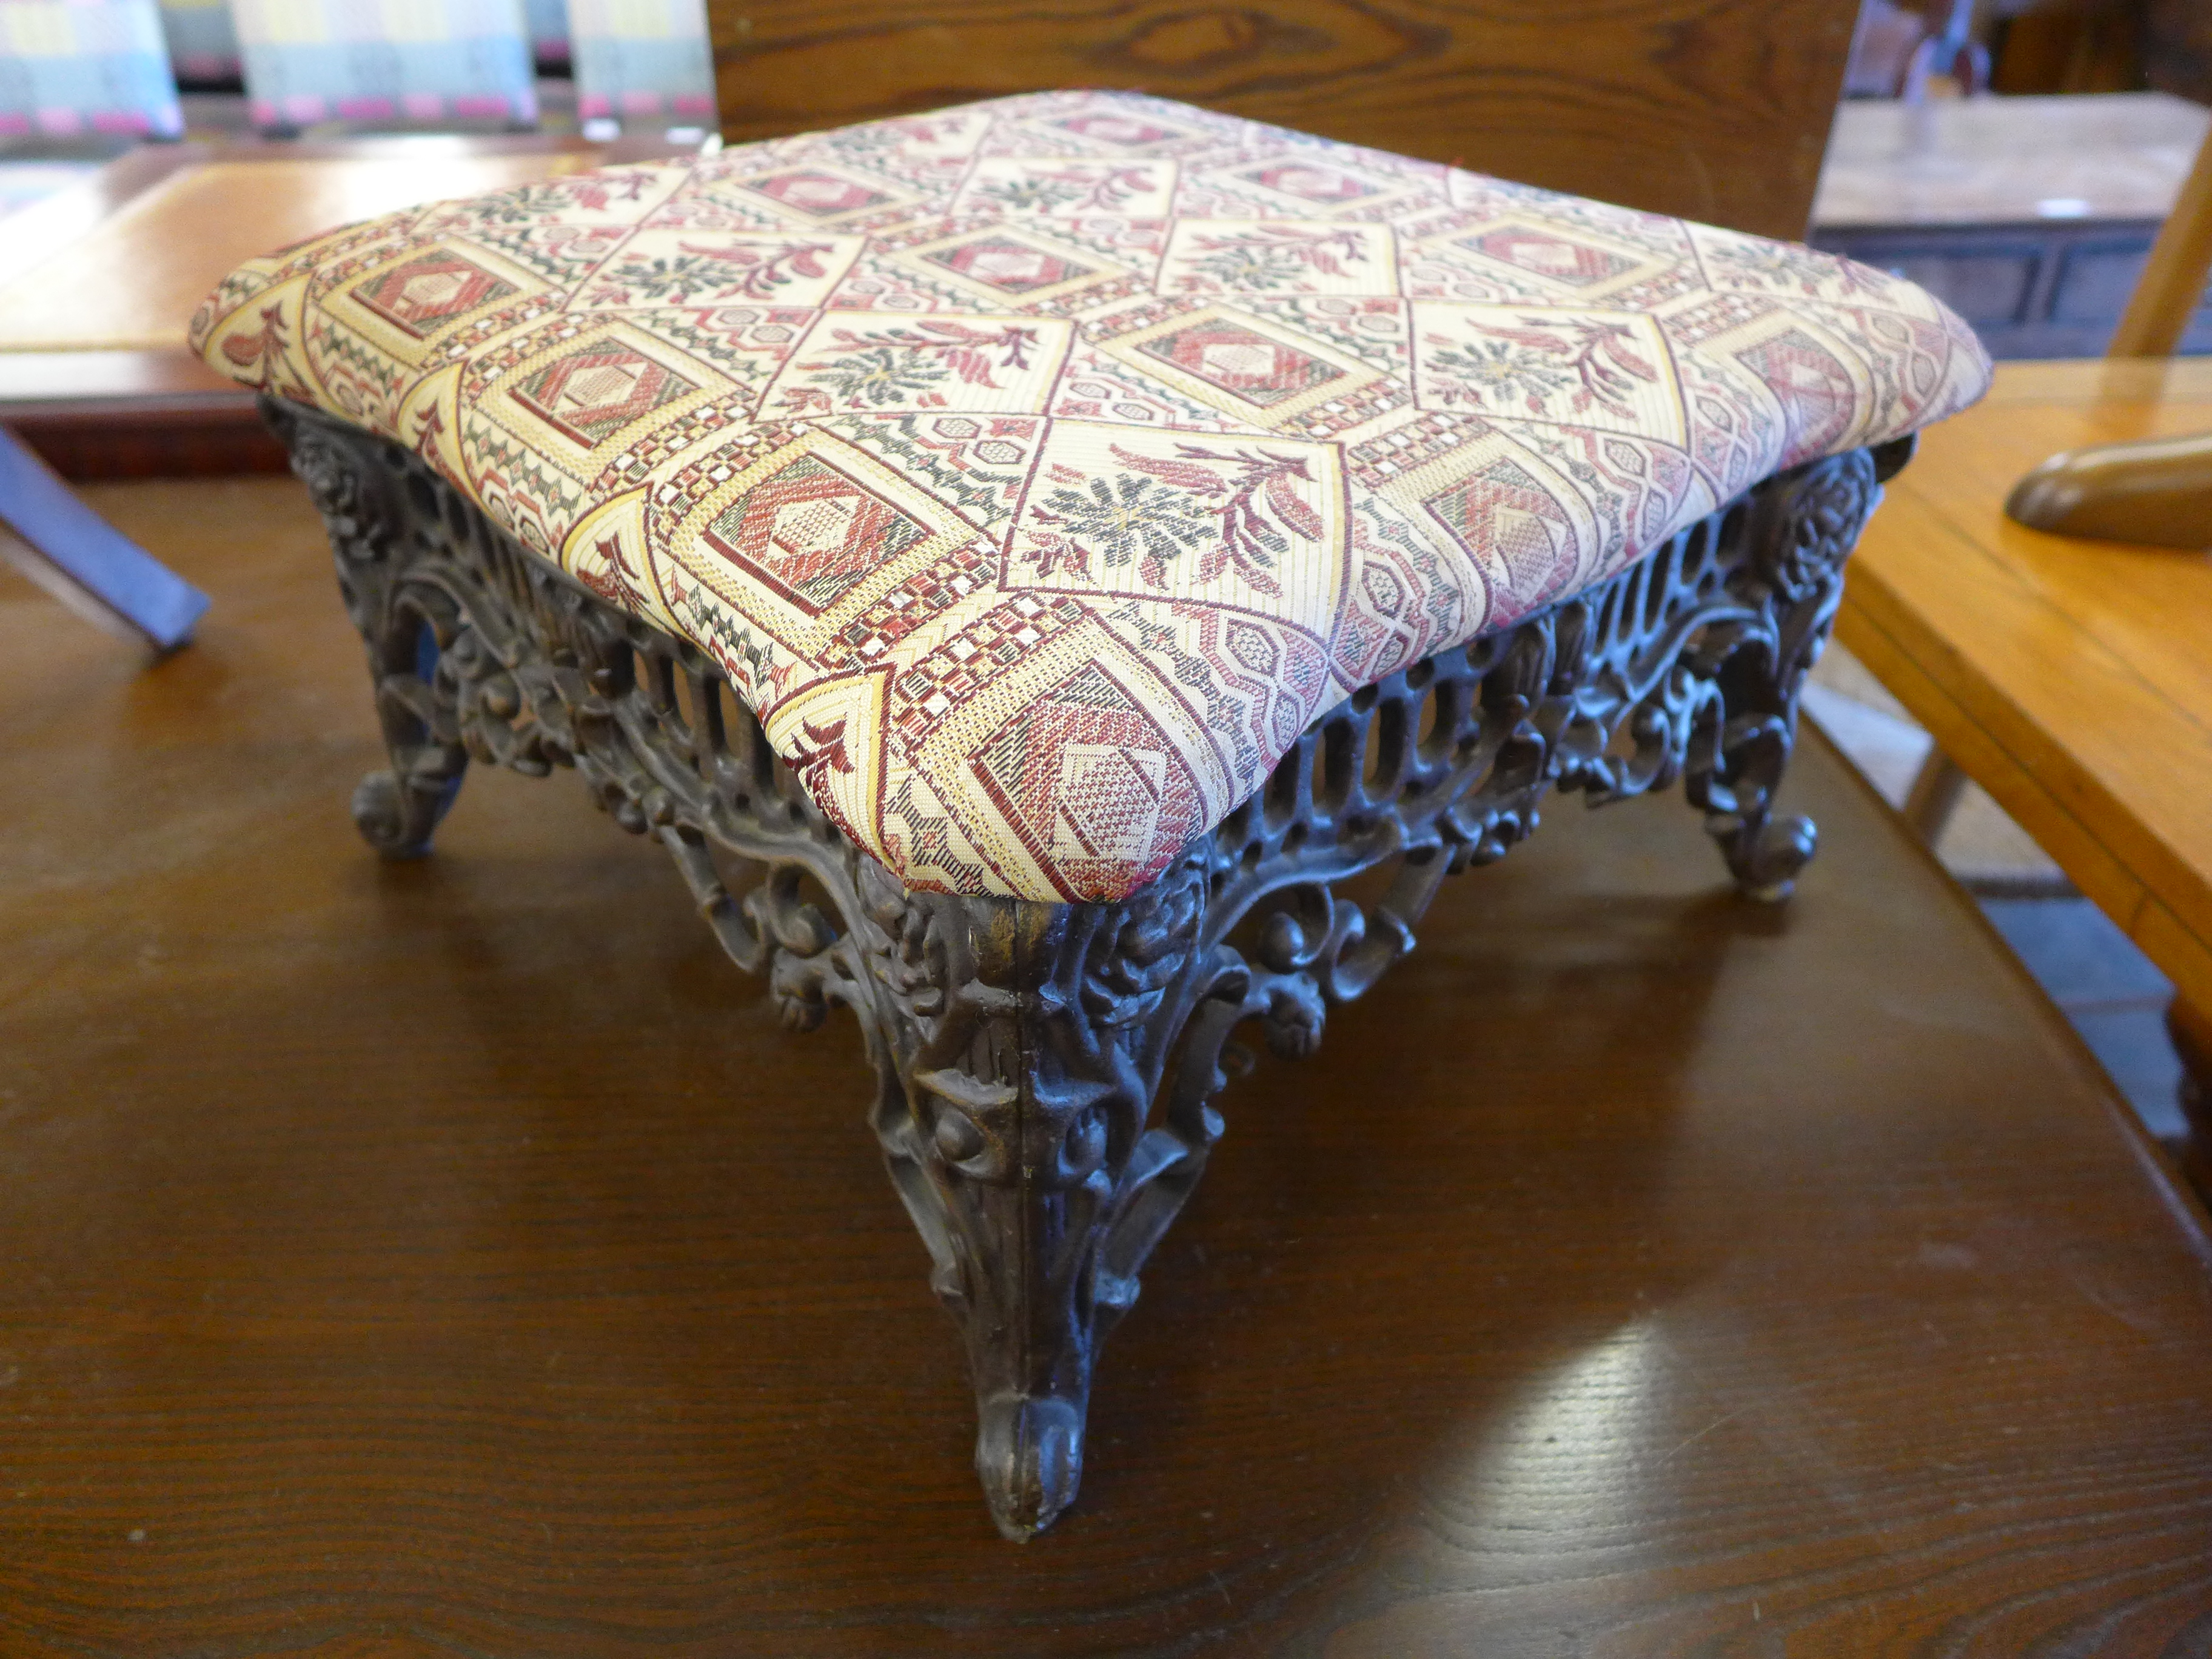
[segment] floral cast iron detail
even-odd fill
[[[853,1012],[879,1082],[871,1116],[894,1183],[931,1255],[933,1287],[963,1328],[978,1403],[977,1469],[1000,1529],[1018,1539],[1045,1527],[1075,1496],[1097,1346],[1137,1297],[1139,1269],[1189,1194],[1223,1127],[1212,1103],[1241,1060],[1233,1034],[1250,1021],[1280,1056],[1311,1054],[1332,1006],[1361,995],[1400,955],[1445,875],[1494,860],[1533,830],[1547,787],[1612,802],[1681,780],[1742,888],[1778,898],[1814,850],[1813,826],[1771,810],[1793,740],[1798,690],[1832,622],[1844,556],[1910,441],[1821,460],[1775,477],[1608,580],[1503,632],[1430,657],[1323,713],[1252,798],[1125,902],[1073,905],[909,891],[828,821],[702,652],[610,606],[501,532],[405,449],[306,409],[263,400],[330,526],[348,611],[364,636],[392,769],[365,780],[354,805],[363,835],[387,856],[421,854],[472,758],[537,775],[571,766],[623,828],[660,840],[727,954],[767,980],[787,1025],[811,1030],[836,1005]],[[1370,907],[1340,891],[1346,879],[1380,868],[1388,887]]]

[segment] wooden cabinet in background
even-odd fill
[[[1935,293],[1972,325],[1993,356],[2001,360],[2101,356],[2142,272],[2160,223],[2156,219],[1821,228],[1814,232],[1813,244],[1903,276]],[[2179,350],[2188,355],[2212,352],[2212,300],[2208,300],[2185,335]]]
[[[1999,359],[2102,356],[2139,277],[2154,240],[2205,137],[2208,116],[2203,107],[2161,93],[1943,99],[1917,112],[1894,100],[1852,100],[1838,110],[1815,209],[1812,242],[1919,283],[1958,310]],[[2185,353],[2212,351],[2212,310],[2201,310],[2179,346]]]

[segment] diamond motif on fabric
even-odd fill
[[[1146,147],[1186,136],[1181,131],[1132,118],[1108,113],[1085,113],[1060,119],[1050,124],[1079,137],[1128,147]]]
[[[1571,549],[1572,530],[1554,498],[1526,471],[1510,460],[1498,459],[1423,501],[1425,509],[1484,565],[1504,575],[1511,592],[1527,605],[1551,598],[1573,570],[1572,554],[1562,555],[1562,542]]]
[[[1305,200],[1326,204],[1340,204],[1380,193],[1380,188],[1342,170],[1303,162],[1283,162],[1249,170],[1239,176],[1268,189]]]
[[[520,293],[520,289],[449,250],[426,252],[356,287],[352,297],[361,305],[415,339],[423,339],[442,325]]]
[[[818,615],[871,573],[929,536],[928,529],[814,456],[802,456],[759,483],[720,513],[700,534],[702,541],[809,615]]]
[[[922,254],[921,258],[1012,297],[1096,274],[1096,269],[1032,246],[1006,235],[991,234]]]
[[[519,381],[510,393],[515,401],[585,448],[596,448],[620,430],[697,388],[693,382],[631,348],[605,342],[580,349],[544,365]]]
[[[1849,430],[1858,408],[1858,392],[1848,368],[1834,354],[1806,332],[1793,327],[1739,351],[1737,357],[1776,393],[1783,404],[1787,433],[1782,465],[1832,451]]]
[[[1346,371],[1322,358],[1231,321],[1215,318],[1146,340],[1137,346],[1137,351],[1170,364],[1258,408],[1268,408],[1346,375]]]
[[[1271,678],[1276,673],[1281,654],[1274,641],[1262,629],[1250,623],[1240,619],[1230,623],[1224,633],[1224,642],[1229,654],[1251,673]]]
[[[1060,751],[1060,810],[1054,823],[1054,851],[1063,855],[1131,860],[1140,859],[1149,848],[1159,813],[1167,757],[1158,750],[1133,750],[1106,745],[1071,744]]]
[[[820,219],[838,217],[888,204],[895,199],[889,194],[825,172],[801,169],[745,181],[747,188],[796,211]]]
[[[1085,665],[1032,701],[969,760],[975,775],[1040,860],[1073,878],[1071,896],[1122,880],[1182,843],[1195,809],[1195,792],[1179,758],[1164,747],[1152,720],[1112,674],[1096,663]]]
[[[1614,279],[1636,268],[1638,262],[1607,249],[1522,227],[1508,227],[1460,240],[1460,246],[1502,263],[1578,289]]]

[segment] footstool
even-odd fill
[[[1248,1058],[1231,1036],[1250,1021],[1280,1056],[1312,1053],[1331,1005],[1361,994],[1399,955],[1445,876],[1496,859],[1533,830],[1547,788],[1609,802],[1681,781],[1743,890],[1778,899],[1814,850],[1814,826],[1773,812],[1803,678],[1830,629],[1846,553],[1917,429],[1980,395],[1989,365],[1970,331],[1911,283],[1804,248],[1601,204],[1131,94],[1069,92],[1014,97],[659,164],[613,167],[355,224],[240,267],[193,320],[208,361],[254,386],[327,521],[392,760],[354,798],[361,830],[387,857],[423,854],[471,758],[537,775],[572,766],[620,825],[665,845],[727,954],[768,981],[791,1028],[850,1009],[879,1079],[871,1121],[967,1346],[980,1419],[975,1462],[997,1525],[1017,1539],[1048,1525],[1076,1493],[1095,1355],[1223,1130],[1213,1101]]]

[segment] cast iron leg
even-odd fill
[[[1071,906],[908,894],[872,864],[859,883],[872,933],[884,943],[873,964],[890,1035],[878,1056],[884,1085],[873,1121],[893,1180],[933,1259],[933,1287],[963,1328],[979,1412],[975,1466],[997,1525],[1008,1538],[1024,1539],[1051,1522],[1074,1497],[1080,1477],[1090,1386],[1098,1344],[1137,1295],[1136,1271],[1194,1185],[1221,1123],[1204,1101],[1222,1083],[1218,1052],[1247,977],[1206,971],[1203,874],[1188,865],[1119,906]],[[1157,1125],[1146,1126],[1169,1052],[1187,1031],[1181,1078]],[[1191,1018],[1212,998],[1211,1018]]]
[[[1795,745],[1801,694],[1806,678],[1828,639],[1841,598],[1844,563],[1879,497],[1880,461],[1873,452],[1857,451],[1814,463],[1771,482],[1755,498],[1748,545],[1753,556],[1730,576],[1729,588],[1758,610],[1761,625],[1749,630],[1722,629],[1706,648],[1726,652],[1711,669],[1719,696],[1704,713],[1686,771],[1686,794],[1705,814],[1705,824],[1742,892],[1762,902],[1783,901],[1817,848],[1817,828],[1808,817],[1775,814],[1772,805]]]
[[[306,483],[331,532],[342,597],[367,648],[377,712],[392,769],[365,775],[352,797],[352,814],[364,838],[387,859],[402,860],[428,854],[434,828],[457,796],[469,759],[455,719],[453,666],[444,659],[465,622],[455,595],[419,568],[427,556],[443,550],[450,532],[437,510],[434,495],[415,478],[420,501],[404,500],[411,474],[399,451],[359,439],[264,398],[264,412],[290,448],[294,470]]]
[[[442,654],[432,624],[403,609],[395,615],[388,609],[375,625],[362,629],[368,643],[378,711],[392,768],[364,775],[351,798],[351,812],[363,837],[386,858],[398,861],[428,854],[434,828],[459,793],[469,757],[459,744],[439,741],[436,675]]]

